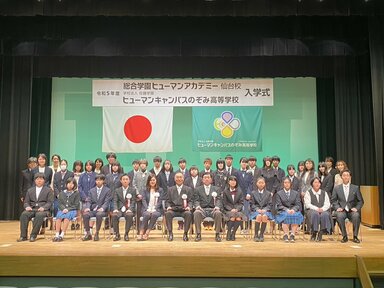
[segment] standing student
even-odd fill
[[[225,161],[222,159],[217,159],[216,162],[216,169],[213,174],[213,185],[217,187],[218,187],[220,194],[223,192],[227,184],[228,173],[225,169]]]
[[[59,191],[58,198],[58,211],[56,217],[56,223],[55,227],[56,233],[54,239],[53,237],[53,242],[59,242],[63,241],[65,233],[67,229],[70,222],[77,217],[77,212],[80,208],[80,195],[77,189],[77,185],[76,180],[72,177],[66,179],[65,186],[66,188],[60,192]]]
[[[101,171],[103,166],[104,166],[104,163],[102,159],[100,158],[96,158],[94,162],[95,162],[95,167],[94,171],[96,174],[100,174],[103,172]]]
[[[273,156],[272,159],[272,168],[274,172],[274,182],[272,192],[275,193],[281,189],[282,187],[282,180],[285,176],[285,173],[283,169],[279,167],[280,161],[281,161],[279,156]]]
[[[347,163],[343,160],[338,160],[336,163],[336,168],[337,172],[334,177],[334,187],[335,187],[342,184],[343,183],[343,179],[342,179],[341,175],[344,170],[349,170]]]
[[[50,187],[51,187],[51,183],[53,178],[53,170],[49,167],[47,165],[47,158],[45,154],[43,153],[42,153],[38,155],[37,160],[38,164],[32,171],[32,176],[34,180],[35,174],[39,173],[43,173],[45,178],[44,185]],[[34,184],[32,185],[35,185],[35,181]]]
[[[181,172],[183,174],[184,178],[185,179],[189,177],[190,177],[189,172],[186,166],[186,159],[184,158],[180,158],[178,162],[179,169],[176,171],[174,172],[178,173],[176,172]]]
[[[84,165],[82,161],[80,160],[76,160],[75,162],[74,160],[72,172],[74,173],[74,178],[76,181],[77,184],[81,175],[84,171]]]
[[[83,206],[88,202],[90,201],[90,190],[96,186],[96,178],[97,174],[94,171],[95,165],[93,161],[89,160],[85,162],[85,171],[82,175],[81,173],[78,184],[78,188],[80,195],[81,201]]]
[[[153,159],[154,166],[153,167],[149,172],[152,174],[153,174],[157,177],[160,172],[162,167],[161,168],[162,158],[159,156],[155,156]]]
[[[325,191],[326,191],[330,199],[333,190],[334,182],[333,184],[334,178],[334,177],[332,174],[328,174],[327,166],[325,162],[320,162],[318,165],[318,176],[321,181],[321,186],[320,188]]]
[[[27,161],[27,167],[26,169],[21,171],[20,179],[19,184],[19,196],[22,204],[24,202],[25,196],[28,190],[28,189],[32,187],[34,181],[32,177],[32,171],[37,165],[37,158],[35,157],[29,157]]]
[[[211,174],[213,178],[213,170],[211,169],[212,165],[212,159],[210,158],[205,158],[203,163],[204,167],[204,169],[199,172],[199,175],[202,180],[202,176],[206,173],[211,173]]]
[[[174,179],[175,174],[173,171],[173,167],[171,161],[167,159],[163,163],[162,169],[158,176],[159,182],[160,187],[163,189],[165,195],[167,195],[167,194],[169,187],[171,187],[175,185],[175,177]]]
[[[233,156],[229,154],[225,156],[225,169],[227,172],[228,176],[235,176],[236,174],[237,169],[233,167]]]
[[[51,189],[54,190],[54,186],[53,188],[54,182],[54,178],[53,178],[55,173],[60,171],[61,158],[60,155],[56,154],[53,154],[51,157],[51,163],[53,164],[48,167],[52,169],[52,175],[51,184]]]
[[[313,179],[318,176],[316,171],[315,170],[315,165],[313,160],[311,159],[307,159],[305,162],[305,168],[303,176],[302,174],[302,179],[301,183],[302,183],[301,191],[301,195],[303,198],[305,194],[311,187],[310,182],[311,184],[312,179]]]
[[[128,175],[131,181],[130,182],[130,186],[133,186],[133,179],[134,179],[137,172],[139,171],[140,167],[140,161],[137,159],[136,159],[132,161],[132,170],[128,172]]]
[[[301,185],[301,183],[299,179],[296,175],[296,173],[294,165],[291,164],[287,166],[287,175],[291,181],[292,185],[292,189],[296,191],[300,191]]]
[[[334,166],[335,163],[333,158],[329,156],[326,156],[324,162],[326,163],[327,169],[328,174],[332,175],[334,177],[338,172],[336,168]]]

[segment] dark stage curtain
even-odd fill
[[[32,95],[32,101],[31,124],[31,131],[30,154],[36,156],[40,153],[45,153],[49,160],[50,146],[50,140],[51,118],[51,104],[52,82],[52,78],[33,78]]]
[[[359,57],[342,57],[335,59],[335,122],[336,128],[335,135],[337,154],[338,160],[345,160],[353,174],[352,180],[354,184],[361,185],[376,185],[376,169],[375,165],[376,161],[374,147],[372,108],[372,100],[370,84],[369,57],[365,56]]]
[[[374,130],[376,153],[376,160],[377,184],[379,187],[380,205],[381,209],[380,212],[382,229],[384,229],[384,178],[384,171],[383,167],[384,159],[383,147],[384,125],[384,100],[383,102],[384,94],[384,17],[372,18],[369,24],[369,34],[371,65],[371,69],[373,110]]]
[[[25,57],[9,57],[1,56],[0,95],[0,128],[1,136],[0,147],[2,163],[0,166],[0,201],[1,205],[0,214],[0,219],[18,219],[21,206],[19,198],[19,186],[20,171],[25,168],[27,159],[29,155],[30,127],[31,105],[31,95],[33,63],[33,58],[29,56]]]
[[[317,78],[316,81],[317,110],[318,146],[319,156],[319,161],[323,161],[325,157],[330,156],[337,160],[337,152],[335,138],[336,140],[335,112],[335,99],[334,82],[333,78]]]

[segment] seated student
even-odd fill
[[[228,185],[223,192],[222,201],[223,211],[227,220],[227,230],[226,241],[235,241],[236,232],[239,227],[242,223],[242,220],[246,218],[242,212],[244,204],[244,196],[242,192],[240,187],[238,187],[238,182],[236,176],[228,176]]]
[[[184,229],[183,241],[189,241],[188,233],[192,220],[193,193],[191,188],[185,185],[183,185],[184,181],[184,177],[182,172],[176,172],[174,177],[176,185],[169,188],[168,190],[167,197],[165,203],[166,212],[165,213],[166,224],[168,232],[168,241],[173,241],[173,228],[172,222],[174,217],[183,217],[185,222]]]
[[[148,240],[149,235],[151,231],[155,225],[157,220],[161,215],[163,211],[162,206],[162,201],[164,196],[163,189],[159,187],[156,175],[154,174],[150,174],[147,180],[146,186],[146,190],[142,192],[142,215],[143,219],[141,222],[140,232],[137,241],[145,240],[143,241]]]
[[[64,236],[70,222],[77,216],[77,212],[80,208],[80,195],[77,189],[77,184],[75,178],[70,177],[66,181],[65,189],[58,194],[58,210],[56,218],[56,233],[54,239],[53,237],[53,242],[58,242],[63,241]]]
[[[101,227],[103,217],[107,217],[108,209],[110,204],[111,198],[111,192],[109,188],[104,185],[105,178],[104,174],[100,174],[95,177],[96,187],[89,190],[89,201],[84,203],[86,204],[83,207],[83,222],[85,229],[85,235],[82,240],[85,241],[92,240],[92,235],[90,232],[90,217],[96,217],[96,232],[94,236],[94,241],[99,241],[99,231]]]
[[[60,159],[60,164],[59,171],[55,172],[53,178],[53,188],[55,199],[54,198],[54,203],[53,216],[56,216],[58,209],[58,197],[59,193],[66,189],[66,185],[67,179],[74,177],[74,173],[71,171],[67,170],[68,164],[67,160],[63,159],[61,161]]]
[[[255,227],[254,242],[264,242],[264,234],[267,224],[268,220],[274,219],[271,212],[272,200],[272,193],[266,190],[266,185],[264,177],[259,177],[256,181],[256,186],[254,192],[253,190],[250,196],[249,195],[251,206],[251,212],[250,219],[255,219]],[[260,229],[260,234],[258,233]]]
[[[310,224],[312,233],[310,241],[322,241],[322,235],[326,233],[330,233],[331,227],[332,229],[330,214],[329,212],[330,208],[330,202],[328,194],[325,190],[320,189],[321,185],[321,181],[317,176],[311,180],[310,184],[312,188],[307,191],[304,197],[304,205],[306,209],[306,214],[309,219]]]
[[[196,235],[195,242],[201,241],[201,225],[205,217],[210,217],[214,219],[215,234],[215,238],[216,242],[221,242],[220,232],[223,216],[220,210],[221,204],[221,198],[218,192],[218,188],[212,185],[212,177],[210,172],[205,172],[203,175],[203,185],[196,188],[195,193],[195,200],[194,205],[196,209],[194,213],[194,219],[196,230]]]
[[[131,226],[132,228],[134,213],[135,215],[136,193],[136,189],[130,186],[130,179],[128,174],[122,174],[120,178],[121,186],[115,190],[113,197],[113,208],[112,221],[113,227],[115,234],[113,241],[118,241],[121,239],[119,231],[119,218],[124,216],[125,220],[125,229],[124,240],[129,242],[129,233]]]
[[[332,195],[332,200],[331,200],[333,208],[336,212],[336,219],[339,226],[342,232],[343,239],[340,241],[345,244],[348,240],[345,224],[345,219],[348,218],[352,222],[353,226],[353,243],[360,243],[358,236],[361,218],[361,209],[364,205],[364,201],[362,195],[358,186],[351,184],[351,173],[348,169],[341,172],[341,176],[343,183],[337,186],[335,186]]]
[[[45,174],[38,172],[34,176],[34,187],[29,188],[25,196],[24,203],[24,210],[20,217],[20,236],[17,242],[26,241],[27,239],[27,234],[28,224],[31,219],[34,218],[33,224],[33,228],[30,235],[30,242],[36,241],[36,237],[39,232],[44,220],[44,218],[49,216],[49,211],[52,206],[54,197],[53,193],[49,187],[45,185]]]
[[[276,204],[277,208],[276,223],[282,223],[282,228],[284,232],[283,240],[286,242],[295,242],[295,234],[298,227],[303,221],[304,218],[301,212],[302,203],[301,202],[300,193],[297,191],[291,189],[291,182],[288,176],[283,179],[283,189],[276,193]],[[291,232],[288,238],[289,228],[291,224]]]

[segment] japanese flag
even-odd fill
[[[121,153],[152,152],[171,152],[173,148],[172,143],[173,107],[103,107],[103,132],[102,151],[107,153],[111,151]]]

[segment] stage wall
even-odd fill
[[[299,160],[311,158],[317,163],[318,157],[317,121],[316,100],[316,78],[274,78],[274,106],[268,107],[263,107],[262,132],[262,152],[247,153],[243,152],[231,153],[234,157],[235,166],[237,167],[240,157],[254,155],[258,158],[258,166],[262,166],[262,158],[267,155],[278,155],[282,158],[281,166],[285,169],[288,164],[292,163],[296,165]],[[85,161],[89,159],[93,160],[100,156],[105,162],[105,153],[101,151],[102,145],[102,107],[92,107],[92,78],[53,78],[52,83],[51,154],[57,153],[69,161],[70,168],[74,160],[79,159]],[[118,158],[127,172],[133,159],[145,158],[151,161],[155,155],[159,155],[165,159],[170,159],[177,167],[177,162],[180,157],[186,157],[188,166],[195,164],[201,168],[203,159],[207,157],[215,159],[226,156],[227,152],[192,152],[192,107],[183,108],[177,107],[174,109],[173,132],[173,152],[165,153],[119,153]]]

